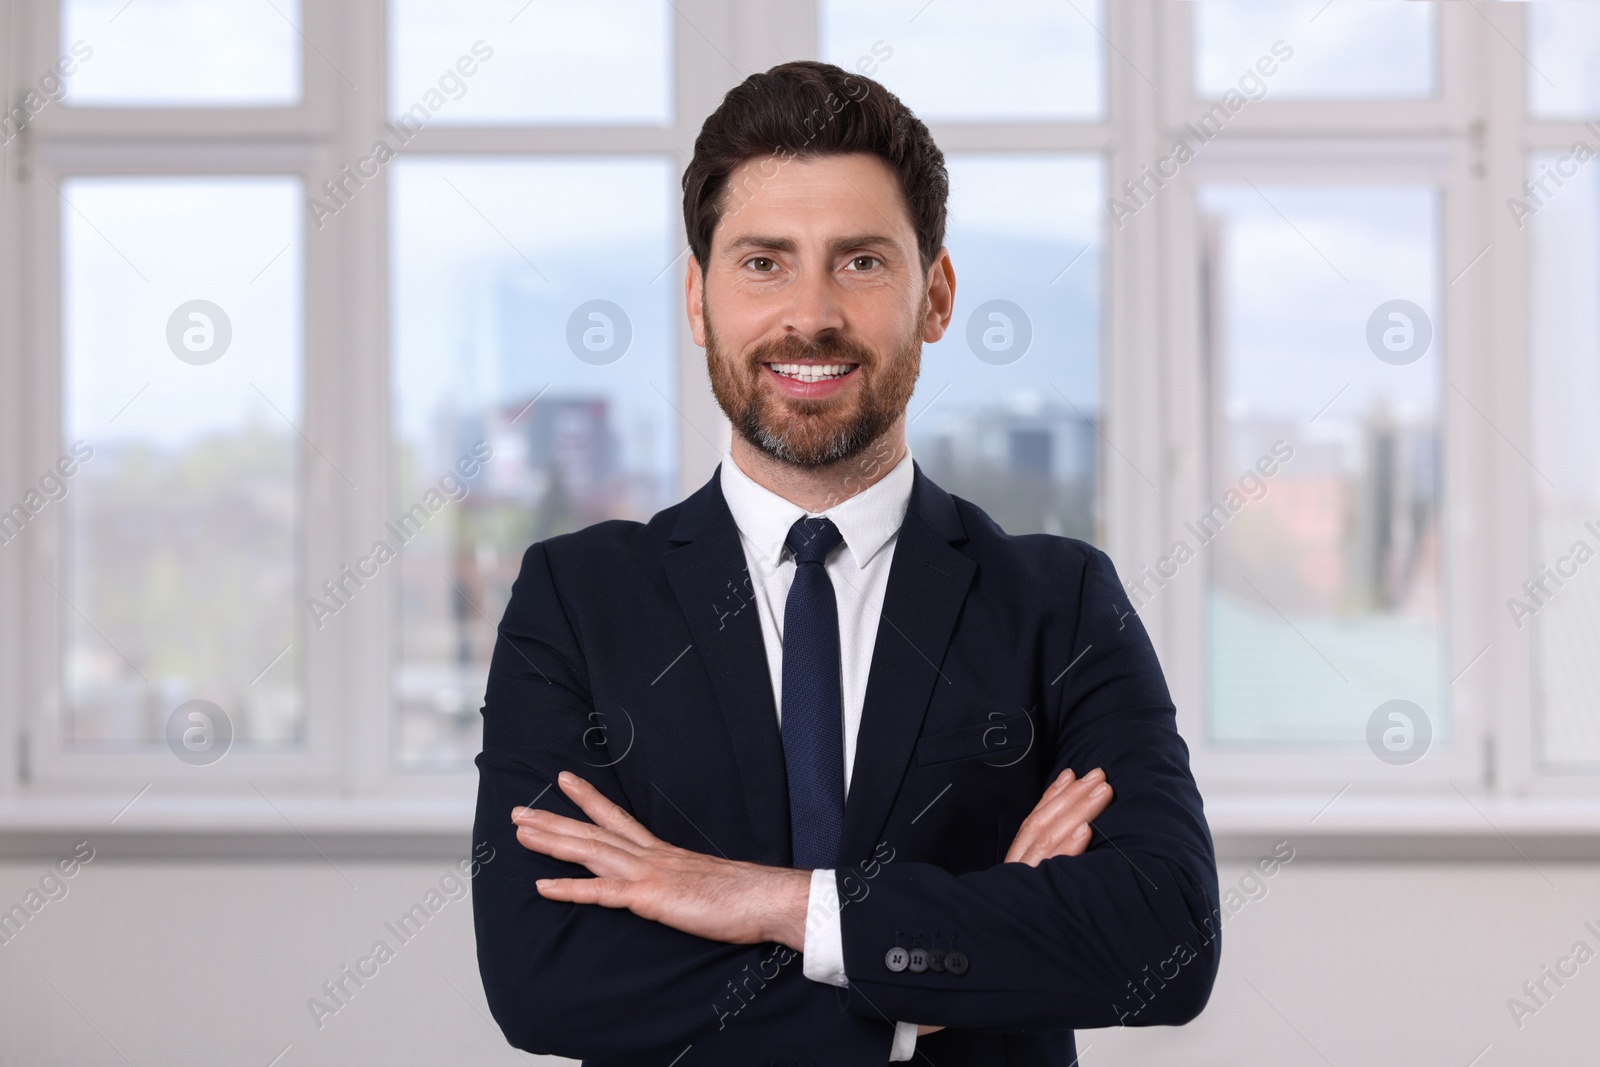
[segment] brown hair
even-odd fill
[[[742,163],[757,156],[776,155],[780,164],[794,158],[810,160],[829,155],[868,153],[881,157],[893,170],[917,235],[922,268],[926,272],[943,244],[947,217],[948,177],[943,156],[924,123],[880,83],[824,62],[795,60],[752,75],[731,90],[704,123],[695,142],[694,155],[682,178],[684,219],[690,248],[705,273],[712,235],[722,216],[728,195],[739,196],[741,191],[728,185],[729,175]]]

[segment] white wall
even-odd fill
[[[436,885],[448,862],[398,863],[135,863],[99,857],[67,882],[68,895],[45,906],[0,953],[0,1065],[227,1063],[265,1067],[289,1045],[278,1066],[563,1063],[510,1051],[487,1015],[475,968],[469,900],[449,903],[319,1030],[305,1004],[338,969],[364,955],[392,920]],[[1079,1034],[1085,1067],[1119,1064],[1409,1067],[1420,1064],[1465,1067],[1489,1045],[1474,1067],[1595,1063],[1600,1029],[1600,957],[1586,965],[1518,1031],[1505,1002],[1581,939],[1600,952],[1585,920],[1600,928],[1600,864],[1329,864],[1300,859],[1283,868],[1223,928],[1223,969],[1208,1012],[1186,1029],[1092,1031]],[[47,860],[0,862],[0,909],[19,901],[48,867]],[[1244,866],[1224,864],[1223,886],[1237,885]]]

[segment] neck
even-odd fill
[[[729,450],[738,467],[755,482],[812,514],[821,513],[847,500],[880,481],[906,455],[905,420],[903,414],[891,428],[856,456],[822,467],[801,467],[778,459],[762,451],[735,433]]]

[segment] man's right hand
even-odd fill
[[[1043,859],[1062,855],[1077,856],[1086,850],[1092,836],[1091,821],[1099,816],[1113,799],[1114,794],[1101,768],[1096,768],[1079,780],[1069,767],[1046,791],[1019,829],[1003,862],[1022,862],[1034,867]],[[944,1028],[936,1025],[918,1024],[918,1035],[922,1036]]]

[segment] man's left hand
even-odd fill
[[[694,935],[731,944],[779,943],[803,952],[810,872],[707,856],[666,843],[586,781],[566,771],[559,775],[560,788],[593,822],[574,820],[547,810],[519,807],[511,811],[519,842],[529,850],[587,867],[596,877],[539,879],[535,887],[547,899],[627,909],[642,917]]]

